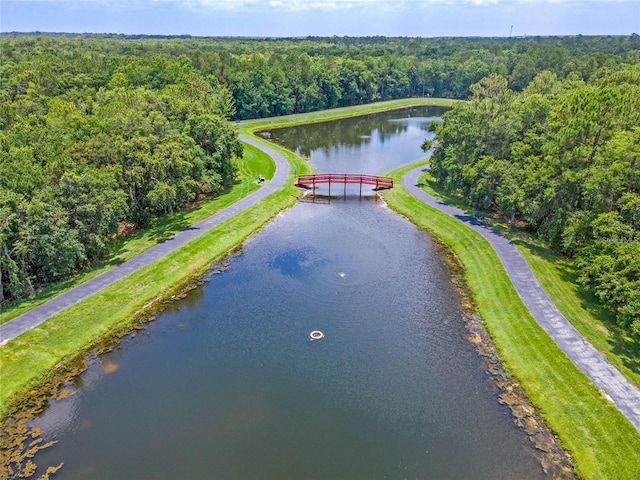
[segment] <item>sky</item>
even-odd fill
[[[308,36],[368,36],[373,35],[423,37],[462,36],[494,36],[499,37],[545,35],[628,35],[640,32],[640,0],[0,0],[0,32],[35,32],[105,33],[213,36],[301,37]]]

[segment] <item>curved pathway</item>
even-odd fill
[[[407,173],[403,178],[403,186],[416,198],[460,220],[485,237],[495,249],[520,296],[535,318],[566,354],[591,380],[596,386],[604,391],[636,428],[640,432],[640,390],[628,380],[568,322],[545,293],[522,256],[508,239],[482,222],[456,208],[440,202],[417,186],[419,176],[426,167],[420,167]],[[272,157],[276,164],[276,170],[273,178],[261,188],[233,204],[114,268],[103,273],[92,279],[5,323],[0,326],[0,344],[3,344],[58,313],[133,272],[151,263],[259,201],[282,186],[288,177],[290,166],[282,155],[271,148],[241,134],[241,140],[260,149]]]
[[[579,369],[583,371],[598,388],[605,392],[618,408],[640,432],[640,389],[629,381],[595,348],[584,338],[560,312],[544,291],[521,254],[507,238],[474,217],[456,208],[442,202],[428,194],[418,186],[418,178],[426,167],[422,166],[407,173],[402,180],[403,187],[415,197],[433,207],[461,221],[487,239],[496,251],[519,295],[537,321]]]
[[[244,135],[240,135],[240,140],[260,149],[272,157],[276,165],[276,170],[272,179],[264,184],[261,188],[196,224],[189,227],[163,242],[156,245],[127,261],[73,288],[5,323],[0,326],[0,345],[18,336],[41,323],[54,315],[83,300],[102,289],[158,259],[249,207],[281,187],[285,182],[288,176],[290,168],[285,158],[278,152]]]

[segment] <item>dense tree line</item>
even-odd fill
[[[147,224],[152,218],[175,210],[203,195],[214,195],[232,184],[236,172],[235,159],[242,156],[242,147],[228,118],[233,115],[231,96],[225,88],[216,86],[179,60],[152,58],[145,62],[134,59],[109,71],[109,58],[84,58],[70,63],[49,52],[44,52],[27,63],[2,84],[0,147],[0,301],[29,296],[40,286],[60,279],[104,257],[110,242],[123,226],[138,227]]]
[[[624,62],[636,63],[640,57],[640,37],[636,34],[626,37],[596,37],[462,38],[315,37],[294,39],[200,38],[179,37],[167,38],[115,35],[73,35],[41,36],[4,34],[1,41],[3,60],[0,80],[24,89],[30,80],[37,84],[52,73],[59,73],[62,78],[46,80],[46,94],[56,94],[74,82],[95,88],[107,85],[115,73],[123,73],[121,79],[131,85],[155,89],[171,78],[171,72],[163,71],[162,59],[181,63],[197,72],[215,87],[224,85],[232,94],[236,109],[235,120],[302,112],[411,96],[466,98],[470,96],[469,86],[494,73],[508,78],[510,89],[521,91],[541,70],[550,70],[562,79],[572,72],[586,81],[601,68]]]
[[[559,37],[502,39],[349,37],[278,39],[159,37],[104,35],[50,35],[4,34],[0,36],[1,59],[0,74],[0,302],[31,295],[35,288],[66,276],[105,256],[110,240],[124,224],[140,226],[203,195],[214,195],[232,184],[235,172],[234,160],[242,151],[229,120],[289,114],[411,96],[470,98],[470,86],[493,74],[506,79],[508,91],[521,92],[540,71],[548,70],[559,83],[597,82],[604,70],[640,61],[640,42],[637,34],[626,37]]]
[[[436,143],[425,142],[424,149],[434,148],[431,169],[439,184],[447,190],[463,196],[476,210],[493,211],[523,222],[555,248],[573,258],[582,284],[590,289],[616,313],[619,324],[640,336],[640,64],[601,69],[587,82],[574,73],[560,80],[557,75],[548,71],[541,72],[519,93],[509,88],[507,79],[496,75],[487,77],[471,87],[473,99],[455,107],[444,115],[443,122],[434,124]]]

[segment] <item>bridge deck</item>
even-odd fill
[[[318,173],[310,174],[300,175],[294,185],[301,187],[313,187],[317,184],[326,183],[361,184],[374,185],[376,189],[389,188],[393,188],[393,179],[390,177],[366,174],[336,173]]]

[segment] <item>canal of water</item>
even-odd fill
[[[301,202],[281,214],[245,243],[240,253],[230,258],[226,267],[111,352],[97,358],[78,380],[75,394],[55,402],[34,422],[55,445],[35,456],[39,466],[64,464],[56,479],[389,479],[536,479],[544,476],[526,434],[515,427],[507,408],[500,405],[479,356],[467,339],[460,302],[444,262],[437,254],[428,235],[390,210],[372,193],[360,199],[356,191],[326,203]],[[271,132],[274,139],[308,156],[317,172],[380,173],[421,158],[420,144],[428,135],[427,124],[442,111],[422,107]],[[309,332],[320,329],[326,338],[310,342]]]

